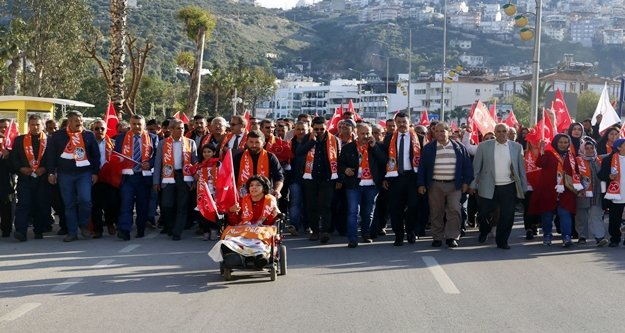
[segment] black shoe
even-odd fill
[[[181,236],[179,235],[173,235],[172,238],[173,241],[179,241],[181,240]]]
[[[608,246],[609,247],[617,247],[619,246],[619,242],[610,242]]]
[[[321,232],[319,236],[319,240],[321,244],[327,244],[329,241],[330,237],[328,233],[326,232]]]
[[[416,235],[414,233],[410,233],[407,235],[407,239],[408,243],[413,244],[416,242]]]
[[[61,228],[57,233],[57,235],[67,235],[68,233],[67,229]]]
[[[449,248],[455,248],[459,246],[456,240],[452,239],[448,239],[447,241],[446,239],[446,243]]]
[[[160,234],[168,234],[170,233],[169,229],[165,228],[163,228],[160,232]]]
[[[403,246],[404,242],[403,244],[403,239],[396,239],[393,244],[393,246]]]
[[[135,238],[143,238],[145,236],[145,232],[143,231],[137,231],[135,235]]]
[[[64,237],[63,242],[72,242],[78,240],[78,236],[76,234],[72,235],[68,234]]]
[[[465,237],[466,235],[466,231],[463,229],[462,228],[460,235],[461,237]]]
[[[358,246],[358,242],[354,241],[350,241],[347,246],[349,248],[356,248]]]
[[[485,243],[488,237],[488,233],[480,233],[478,239],[479,243]]]
[[[117,237],[122,240],[127,241],[131,240],[130,239],[130,233],[129,231],[119,230],[117,232]]]
[[[526,240],[533,240],[534,236],[534,232],[531,230],[527,230],[526,233]]]
[[[94,231],[92,238],[94,239],[98,239],[102,238],[103,232],[101,231]]]
[[[25,242],[27,239],[26,235],[25,235],[20,232],[16,232],[18,231],[14,232],[14,238],[21,242]]]
[[[442,245],[442,241],[440,240],[433,240],[431,246],[434,247],[441,247]]]
[[[147,225],[148,228],[152,229],[156,229],[157,227],[155,222],[153,221],[155,220],[148,220],[146,225]]]
[[[498,243],[497,248],[502,249],[508,250],[511,249],[509,245],[507,244],[499,244]]]
[[[43,239],[43,234],[41,233],[35,233],[34,239]]]
[[[6,238],[10,237],[10,232],[2,232],[2,238]]]

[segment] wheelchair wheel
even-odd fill
[[[277,274],[277,269],[276,264],[272,264],[270,268],[270,280],[275,282]]]
[[[223,275],[225,280],[228,281],[232,281],[233,277],[232,276],[232,269],[228,268],[224,268],[224,273]]]
[[[287,273],[287,259],[286,246],[284,245],[280,245],[279,252],[279,257],[280,271],[279,275],[286,275]]]

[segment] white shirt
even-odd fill
[[[495,170],[495,185],[506,185],[512,183],[511,172],[510,173],[511,163],[510,153],[509,149],[508,142],[502,144],[496,141],[495,142],[494,154]]]
[[[103,141],[98,142],[98,144],[100,155],[100,167],[102,167],[106,162],[106,140],[101,140]]]
[[[177,170],[181,170],[183,167],[183,154],[182,137],[178,140],[174,139],[173,142],[174,165],[174,169]]]
[[[244,135],[240,134],[234,134],[230,140],[228,142],[228,148],[232,150],[234,147],[234,143],[237,138],[239,138],[238,141],[238,145],[242,144],[241,143],[242,137]]]
[[[403,170],[407,171],[412,170],[412,165],[410,159],[410,136],[408,132],[404,133],[398,132],[397,141],[397,158],[399,158],[399,152],[400,144],[402,139],[402,135],[403,135],[404,145],[404,149],[403,154],[404,160],[402,161],[397,161],[397,163],[403,163],[404,168]]]

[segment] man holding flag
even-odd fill
[[[97,239],[102,237],[104,223],[103,218],[106,222],[109,235],[114,235],[119,215],[120,200],[119,199],[119,182],[116,180],[121,180],[121,165],[117,168],[113,167],[117,159],[111,159],[114,147],[114,141],[108,136],[107,124],[102,120],[97,120],[92,124],[91,128],[95,135],[100,153],[100,171],[98,180],[92,189],[92,200],[93,202],[91,218],[94,232],[93,238]]]
[[[130,240],[130,232],[132,225],[133,209],[136,204],[136,209],[137,215],[135,223],[137,228],[135,237],[140,238],[144,237],[145,227],[147,222],[151,180],[152,176],[152,170],[154,166],[154,157],[158,143],[158,136],[148,132],[145,127],[145,120],[143,116],[135,114],[131,117],[130,122],[131,130],[119,136],[115,143],[115,151],[125,157],[128,161],[122,171],[123,176],[120,189],[121,199],[121,205],[117,236],[123,240]]]

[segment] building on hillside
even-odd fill
[[[585,47],[593,47],[593,40],[595,36],[596,30],[596,26],[594,20],[579,20],[570,23],[570,35],[571,41],[575,43],[579,43]]]
[[[471,30],[476,30],[480,26],[481,20],[481,12],[472,12],[470,11],[466,13],[455,13],[452,15],[448,15],[447,18],[448,24],[453,27],[456,27]]]
[[[604,29],[602,33],[602,43],[605,45],[623,45],[625,42],[625,37],[624,30],[622,29]]]
[[[454,39],[449,42],[449,46],[453,48],[456,47],[465,50],[471,49],[472,45],[472,41],[470,40],[456,40]]]
[[[482,67],[484,64],[484,60],[483,56],[476,56],[464,54],[460,56],[459,55],[459,59],[462,64],[466,67]]]
[[[370,7],[364,8],[360,14],[359,21],[364,22],[370,22],[389,21],[396,20],[401,15],[402,11],[402,7],[398,5],[384,5],[382,6]]]

